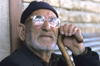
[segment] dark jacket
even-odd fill
[[[7,57],[3,60],[0,62],[0,66],[43,66],[40,61],[39,61],[37,56],[28,49],[27,47],[23,46],[21,47],[23,48],[15,50],[11,55]],[[83,55],[75,56],[73,54],[73,56],[76,66],[100,66],[99,60],[99,56],[98,55],[96,52],[92,52],[91,49],[87,49],[89,50],[87,54]],[[62,56],[58,55],[57,55],[60,59],[58,63],[56,64],[59,66],[67,66]]]

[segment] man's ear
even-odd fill
[[[25,25],[20,23],[18,26],[18,32],[19,36],[22,41],[25,41]]]

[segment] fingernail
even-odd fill
[[[73,34],[75,34],[74,31]]]
[[[61,30],[61,34],[64,34],[63,30],[62,32]]]
[[[65,35],[67,36],[68,34],[66,31]]]
[[[71,36],[71,33],[69,33],[69,36]]]

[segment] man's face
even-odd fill
[[[26,32],[26,42],[27,46],[31,47],[35,49],[42,50],[53,50],[55,48],[57,40],[58,32],[58,28],[57,28],[50,26],[49,22],[50,21],[46,20],[43,25],[36,26],[32,21],[32,18],[29,23],[28,21],[28,26]],[[28,17],[30,20],[31,16],[38,15],[44,16],[46,19],[53,17],[56,17],[55,13],[50,10],[44,9],[40,9],[35,11],[31,14],[32,15]]]

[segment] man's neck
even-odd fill
[[[49,59],[50,61],[52,51],[48,51],[40,50],[34,50],[33,48],[29,48],[31,51],[44,60],[44,61],[49,62]]]

